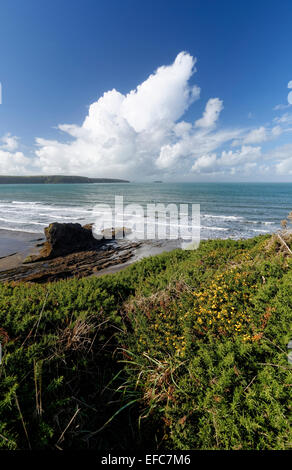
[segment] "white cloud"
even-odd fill
[[[126,95],[121,104],[121,114],[132,128],[137,132],[150,130],[155,126],[160,125],[164,122],[174,122],[182,116],[191,103],[199,97],[200,89],[196,86],[189,87],[188,81],[194,72],[194,67],[196,60],[188,54],[181,52],[176,58],[174,62],[171,66],[163,66],[158,68],[155,74],[151,75],[143,83]]]
[[[19,151],[16,151],[18,147],[18,137],[13,136],[9,133],[0,138],[0,174],[5,175],[19,175],[27,173],[31,167],[31,162],[29,158],[25,157],[23,153]]]
[[[199,98],[200,90],[198,86],[190,83],[195,72],[196,59],[186,52],[181,52],[171,65],[160,67],[136,88],[125,95],[114,89],[106,92],[96,101],[89,106],[88,112],[81,126],[70,124],[62,124],[57,127],[67,136],[67,141],[49,140],[40,137],[36,138],[36,149],[33,158],[27,158],[18,149],[18,138],[8,134],[0,138],[0,174],[26,174],[30,173],[57,174],[75,174],[102,177],[119,177],[145,179],[160,175],[164,177],[188,178],[195,174],[222,175],[232,176],[276,172],[280,174],[287,174],[290,167],[292,172],[292,154],[289,149],[278,147],[271,152],[264,152],[259,144],[266,144],[285,132],[292,131],[289,127],[292,117],[289,113],[276,117],[272,123],[254,128],[217,128],[217,123],[223,108],[223,101],[218,98],[211,98],[207,102],[202,116],[193,123],[183,120],[184,112]]]
[[[219,165],[228,166],[238,166],[242,164],[245,164],[249,162],[258,161],[261,156],[261,147],[246,146],[242,146],[240,150],[236,151],[222,151],[221,157],[219,161]]]
[[[208,154],[214,151],[222,145],[240,136],[241,132],[240,130],[222,130],[218,131],[202,129],[198,130],[193,126],[187,134],[183,135],[181,139],[177,140],[174,144],[169,144],[162,146],[159,156],[156,162],[157,167],[161,169],[168,169],[173,166],[177,169],[177,162],[180,161],[181,166],[184,166],[187,172],[191,163],[195,157],[199,157],[203,154]]]
[[[18,147],[18,137],[14,136],[13,137],[10,133],[6,133],[1,139],[0,137],[0,149],[4,149],[9,151],[13,151],[17,149]]]
[[[277,138],[275,137],[279,137],[283,132],[283,128],[281,126],[277,125],[273,127],[270,132],[271,132],[271,136]]]
[[[211,168],[213,168],[216,163],[216,154],[212,154],[210,155],[204,155],[198,158],[195,162],[192,167],[192,171],[200,173],[201,171],[208,170]]]
[[[292,144],[284,144],[286,145],[279,146],[271,150],[265,154],[265,158],[269,160],[280,161],[286,160],[287,159],[292,158]]]
[[[284,176],[291,175],[292,173],[292,144],[287,144],[278,146],[270,150],[263,155],[263,159],[269,163],[269,168],[273,170],[276,174]]]
[[[290,119],[289,120],[285,114],[284,117],[279,118],[279,117],[273,119],[278,124],[268,127],[262,126],[258,128],[253,129],[247,132],[241,139],[237,139],[232,142],[231,146],[236,147],[241,145],[260,144],[270,141],[278,137],[285,132],[289,132],[292,130],[286,127],[286,124],[289,123]]]
[[[234,175],[239,172],[247,173],[255,169],[262,156],[261,147],[243,146],[239,150],[235,151],[230,150],[228,151],[222,151],[220,156],[218,158],[215,153],[203,155],[195,161],[192,167],[192,171],[198,173],[209,173],[218,174],[219,170],[223,174],[229,174]]]
[[[267,133],[265,127],[261,126],[262,127],[253,130],[249,132],[247,136],[244,138],[243,142],[246,144],[254,144],[263,142],[267,140]]]
[[[292,121],[292,114],[290,113],[286,113],[281,116],[274,118],[274,121],[280,124],[291,123]]]
[[[277,174],[282,175],[291,175],[292,173],[292,155],[290,158],[286,158],[286,159],[276,164],[276,170]]]
[[[200,90],[198,86],[189,84],[190,79],[194,73],[196,60],[187,53],[181,52],[170,66],[161,66],[141,84],[125,96],[114,89],[106,93],[94,103],[90,105],[88,114],[81,126],[69,125],[60,125],[59,128],[75,139],[67,143],[45,140],[40,138],[36,139],[38,148],[36,152],[39,166],[46,172],[53,172],[91,174],[97,176],[138,176],[143,177],[158,171],[154,167],[154,163],[164,145],[170,144],[181,135],[188,132],[189,124],[181,122],[177,124],[177,120],[183,115],[185,111],[199,96]]]
[[[46,173],[92,174],[96,176],[145,177],[164,172],[179,171],[183,173],[189,171],[195,157],[214,151],[221,145],[242,135],[240,130],[230,130],[216,131],[215,126],[224,103],[218,98],[209,99],[202,117],[193,124],[179,120],[188,108],[199,96],[200,90],[198,86],[189,84],[190,79],[194,73],[196,60],[187,53],[181,52],[176,58],[172,65],[160,67],[135,89],[125,95],[114,89],[106,93],[89,107],[89,112],[81,126],[69,125],[60,125],[59,129],[71,136],[74,140],[67,143],[36,138],[38,166]]]
[[[207,103],[205,110],[203,114],[202,118],[196,121],[195,126],[198,127],[206,128],[214,126],[214,125],[218,119],[221,111],[222,111],[223,107],[223,103],[220,99],[216,98],[211,98]]]
[[[20,175],[29,173],[30,163],[30,159],[24,156],[23,152],[15,152],[15,153],[7,151],[0,149],[0,174],[5,175]]]

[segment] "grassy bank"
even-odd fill
[[[175,251],[145,259],[114,275],[78,280],[62,281],[44,286],[32,285],[0,285],[0,333],[3,355],[0,371],[0,448],[17,449],[83,448],[109,450],[138,449],[287,449],[291,444],[291,371],[287,357],[287,342],[291,340],[292,284],[291,258],[276,239],[268,236],[242,241],[203,241],[197,251]]]

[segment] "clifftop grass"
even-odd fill
[[[0,448],[17,449],[82,449],[115,450],[130,449],[288,449],[291,445],[291,367],[288,363],[287,344],[292,338],[291,326],[292,298],[292,261],[275,237],[266,236],[243,241],[221,240],[202,242],[197,251],[177,250],[143,260],[114,275],[78,280],[61,281],[44,286],[32,285],[0,285],[0,333],[3,355],[0,371]]]

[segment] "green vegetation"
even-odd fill
[[[276,237],[265,236],[243,241],[203,241],[197,251],[178,250],[143,260],[114,275],[78,280],[62,281],[45,285],[1,285],[0,290],[0,332],[3,354],[0,376],[0,447],[7,449],[47,448],[115,450],[130,449],[288,449],[292,443],[291,420],[291,399],[292,371],[287,358],[287,342],[291,340],[292,284],[292,258]]]
[[[79,176],[52,175],[45,176],[41,175],[37,176],[6,176],[0,175],[0,184],[44,184],[79,183],[127,183],[130,182],[126,180],[107,178],[91,178]]]

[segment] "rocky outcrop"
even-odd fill
[[[122,239],[132,231],[124,227],[120,227],[102,230],[103,237],[99,239],[94,238],[92,231],[93,224],[89,224],[82,226],[77,223],[60,223],[54,222],[44,229],[46,240],[45,242],[39,245],[41,249],[39,253],[28,256],[24,261],[24,264],[53,259],[59,257],[63,257],[69,254],[88,251],[95,251],[100,249],[110,242],[110,240],[118,239]]]
[[[82,226],[77,223],[53,223],[44,229],[45,232],[46,240],[41,249],[39,254],[30,256],[25,259],[24,263],[29,263],[39,261],[47,260],[73,253],[81,251],[96,249],[101,246],[101,241],[94,238],[92,232],[92,226],[88,225]]]
[[[53,259],[43,260],[29,264],[21,265],[18,267],[0,272],[0,282],[27,282],[40,283],[53,282],[60,279],[66,279],[74,277],[79,278],[96,275],[101,271],[108,269],[112,267],[127,265],[136,253],[136,249],[140,246],[140,243],[135,243],[124,240],[120,240],[116,245],[108,244],[96,250],[87,250],[69,254],[65,256],[60,256]]]

